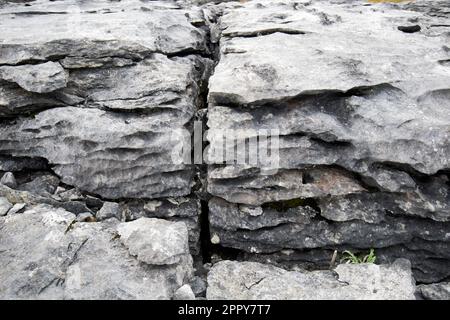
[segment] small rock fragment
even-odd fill
[[[184,256],[189,255],[188,240],[188,231],[186,225],[182,222],[170,222],[162,219],[150,218],[140,218],[134,221],[119,224],[117,228],[121,241],[128,249],[131,255],[136,256],[138,260],[151,265],[169,265],[178,263],[182,260]]]
[[[196,297],[197,296],[204,296],[204,295],[206,291],[206,286],[207,288],[206,282],[203,278],[198,276],[194,276],[191,280],[190,282],[190,286]]]
[[[442,283],[437,283],[426,285],[422,285],[418,286],[418,290],[424,299],[429,300],[450,300],[450,282],[440,282]]]
[[[4,197],[0,197],[0,216],[3,216],[7,214],[10,209],[11,209],[13,205],[5,198]]]
[[[6,172],[3,176],[0,181],[0,183],[5,185],[13,189],[17,187],[17,183],[13,173],[11,172]]]
[[[174,293],[173,300],[195,300],[195,295],[191,288],[188,284],[186,284],[181,287]]]
[[[99,220],[103,220],[111,218],[116,218],[120,220],[121,219],[120,208],[118,203],[110,202],[105,202],[100,210],[97,212],[96,217]]]
[[[22,203],[16,203],[18,204],[14,204],[14,205],[8,212],[8,214],[12,215],[13,214],[19,213],[21,210],[25,208],[26,204]]]

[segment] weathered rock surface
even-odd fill
[[[0,197],[0,216],[3,216],[7,214],[8,212],[13,206],[6,198],[2,197]]]
[[[188,229],[189,233],[189,243],[191,255],[198,255],[200,252],[200,221],[199,217],[201,210],[200,200],[193,197],[180,197],[174,198],[170,197],[165,199],[141,200],[135,199],[137,200],[128,201],[121,204],[121,212],[127,221],[138,219],[142,217],[153,218],[159,218],[175,222],[179,221],[184,222]]]
[[[257,105],[266,101],[279,100],[304,94],[337,91],[345,92],[355,88],[390,83],[415,97],[440,89],[448,89],[450,82],[447,68],[440,63],[448,59],[448,53],[444,48],[447,34],[443,33],[441,37],[431,37],[423,33],[405,34],[397,29],[398,25],[410,19],[419,19],[421,23],[428,27],[439,20],[424,14],[394,8],[384,9],[383,5],[362,6],[360,2],[339,3],[335,4],[331,1],[302,2],[264,1],[249,1],[239,8],[225,9],[218,26],[221,32],[221,59],[210,82],[210,97],[216,105],[233,103],[242,105],[249,104]]]
[[[252,262],[244,262],[222,261],[213,266],[208,276],[207,299],[235,299],[268,300],[272,299],[281,300],[363,300],[367,299],[374,300],[378,299],[387,300],[414,299],[415,287],[408,260],[398,260],[391,265],[362,264],[358,265],[340,264],[334,271],[292,272],[269,265]]]
[[[40,112],[33,118],[23,118],[9,125],[2,126],[0,130],[0,152],[19,157],[35,157],[47,159],[64,183],[110,198],[146,198],[170,196],[182,196],[190,193],[192,170],[188,165],[172,163],[172,151],[185,141],[171,133],[187,124],[188,118],[178,118],[171,112],[158,112],[151,115],[125,114],[100,110],[95,108],[63,107]]]
[[[0,179],[0,183],[8,187],[9,187],[13,188],[17,186],[17,182],[15,178],[13,173],[11,172],[5,172],[7,173],[3,174],[2,178]]]
[[[112,3],[106,0],[91,2],[85,2],[74,0],[69,0],[62,3],[50,3],[46,1],[34,1],[27,6],[12,3],[2,9],[2,16],[0,27],[3,31],[2,38],[0,64],[17,64],[24,61],[43,61],[55,58],[82,58],[76,60],[78,64],[85,58],[91,59],[120,58],[132,60],[153,52],[160,52],[166,54],[201,51],[206,49],[205,38],[202,30],[193,26],[188,19],[189,11],[181,8],[173,2],[155,1],[144,3],[139,1],[117,2]],[[30,31],[24,34],[19,31],[24,29]]]
[[[188,284],[185,284],[176,291],[173,298],[175,300],[195,300],[195,296],[191,288]]]
[[[184,223],[180,222],[169,222],[161,219],[149,218],[141,218],[134,221],[122,223],[117,227],[121,242],[127,247],[131,255],[136,256],[138,260],[151,265],[169,265],[178,263],[189,255],[188,242],[188,232]]]
[[[442,283],[438,283],[427,285],[422,285],[418,286],[418,290],[424,299],[433,300],[450,300],[450,283],[448,282],[444,282]]]
[[[206,160],[209,164],[207,183],[208,192],[216,197],[209,201],[211,236],[215,244],[244,251],[243,256],[252,257],[257,261],[281,261],[280,265],[295,266],[295,260],[323,267],[324,258],[320,251],[377,249],[380,260],[388,263],[399,257],[410,258],[416,279],[426,283],[440,281],[450,276],[449,238],[450,200],[450,103],[449,34],[444,22],[448,16],[448,5],[440,1],[416,1],[412,4],[368,4],[362,1],[286,1],[256,0],[238,4],[225,3],[219,6],[220,17],[211,37],[220,45],[220,59],[209,82],[208,142]],[[269,143],[267,152],[264,143],[250,144],[274,133],[279,135],[278,141]],[[412,33],[401,32],[398,26],[420,25],[420,31]],[[278,153],[275,164],[264,162],[263,155]],[[252,147],[259,156],[253,163],[245,157]],[[228,154],[234,155],[233,160],[246,159],[245,164],[228,161]],[[296,252],[290,257],[280,258],[282,251]],[[250,215],[247,206],[258,215]],[[254,253],[264,255],[260,260]]]
[[[202,13],[199,8],[182,8],[175,3],[154,2],[145,4],[135,1],[128,3],[102,1],[94,3],[86,3],[73,0],[62,3],[35,2],[26,5],[11,3],[2,8],[0,48],[0,117],[9,117],[38,112],[32,117],[21,117],[2,124],[0,135],[0,153],[16,158],[46,159],[64,183],[110,199],[133,198],[147,198],[189,195],[192,183],[192,167],[173,163],[171,154],[185,140],[173,133],[188,128],[201,101],[200,88],[208,73],[210,62],[201,56],[209,53],[206,31],[190,22]],[[29,29],[26,35],[18,36],[18,30]]]
[[[116,224],[76,222],[75,215],[64,210],[42,205],[31,208],[21,214],[0,217],[0,276],[2,280],[0,286],[0,298],[5,299],[170,299],[175,291],[190,279],[192,272],[192,258],[187,254],[178,260],[176,264],[167,265],[143,263],[134,258],[132,253],[120,243],[116,229]],[[187,248],[187,235],[182,245],[182,249]],[[147,232],[152,233],[152,226],[147,226]],[[153,239],[155,244],[163,239]],[[141,255],[139,247],[136,254]]]
[[[207,268],[202,262],[230,258],[272,264],[221,262],[212,269],[210,297],[291,298],[411,298],[410,270],[395,259],[410,259],[415,280],[425,284],[418,291],[425,298],[443,298],[450,273],[450,95],[449,3],[441,0],[408,2],[397,4],[369,4],[366,0],[290,1],[261,0],[233,1],[185,0],[155,1],[52,1],[0,1],[0,178],[0,298],[132,299],[137,298],[189,299],[204,295]],[[335,273],[303,271],[328,268],[333,251],[363,253],[373,248],[381,265],[339,266]],[[184,152],[196,119],[207,125],[204,159],[207,166],[191,165]],[[255,160],[240,146],[254,147]],[[228,160],[227,155],[246,160],[244,164]],[[192,253],[194,257],[197,277],[192,279]],[[265,137],[278,133],[278,141]],[[268,278],[255,279],[265,273]]]
[[[10,82],[17,83],[22,88],[29,92],[45,93],[54,91],[66,87],[67,83],[67,75],[65,71],[59,63],[47,62],[46,63],[34,65],[6,66],[0,66],[0,79]]]
[[[96,217],[99,220],[105,220],[111,218],[115,218],[119,220],[122,218],[121,215],[119,204],[114,202],[105,202],[100,210],[97,212]]]

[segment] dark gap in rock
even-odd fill
[[[208,203],[210,196],[207,191],[206,185],[207,181],[207,173],[208,167],[203,158],[203,152],[209,143],[204,139],[204,133],[207,128],[208,96],[209,98],[209,79],[212,74],[219,60],[219,47],[217,43],[213,43],[211,36],[211,30],[209,25],[205,24],[200,27],[205,33],[208,50],[207,54],[203,53],[197,53],[195,54],[205,59],[213,60],[211,64],[205,61],[205,68],[203,71],[203,75],[199,80],[198,86],[199,88],[199,96],[197,100],[197,111],[194,120],[202,123],[202,136],[198,137],[192,136],[191,147],[192,145],[191,160],[195,167],[195,178],[196,182],[192,192],[200,201],[201,208],[200,217],[200,253],[203,263],[211,263],[213,255],[219,252],[222,256],[222,251],[218,246],[211,243],[211,237],[209,219],[209,207]],[[199,160],[194,153],[194,151],[200,152],[193,147],[199,144],[197,139],[201,139],[201,163],[195,163]],[[192,52],[186,51],[187,52],[177,54],[176,57],[192,55]],[[210,23],[216,23],[216,17],[213,16],[214,21]],[[169,59],[172,56],[168,55]]]
[[[211,244],[211,250],[210,261],[208,262],[215,263],[222,260],[238,260],[239,254],[243,251],[235,248],[227,247],[226,247],[219,244]]]
[[[275,33],[281,33],[291,35],[303,35],[307,33],[307,32],[302,31],[293,29],[281,28],[273,28],[269,29],[257,31],[244,33],[238,33],[227,35],[227,37],[232,38],[253,38],[261,36],[271,35]]]
[[[201,200],[200,227],[200,247],[201,245],[200,251],[202,258],[203,263],[211,263],[211,255],[213,250],[211,241],[210,240],[209,216],[209,211],[208,202]]]
[[[408,164],[386,161],[384,162],[380,162],[372,164],[376,166],[376,165],[384,167],[389,169],[389,168],[405,172],[411,176],[415,181],[421,182],[425,182],[429,181],[430,178],[439,174],[439,172],[434,175],[428,175],[421,172],[415,169],[410,165]]]
[[[312,198],[297,198],[293,199],[273,202],[264,203],[261,207],[264,208],[269,208],[274,209],[279,212],[284,212],[291,208],[300,207],[300,206],[304,207],[306,206],[310,207],[316,211],[320,214],[321,210],[318,204],[316,199]]]

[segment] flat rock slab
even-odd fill
[[[414,11],[378,6],[363,6],[361,2],[339,3],[335,4],[331,2],[298,3],[294,4],[290,1],[250,1],[238,8],[225,9],[219,23],[219,29],[223,30],[221,41],[221,58],[210,83],[210,99],[216,103],[231,103],[248,104],[280,99],[313,92],[334,91],[347,91],[353,88],[389,83],[414,96],[418,96],[431,91],[450,87],[449,69],[440,63],[450,58],[445,46],[447,41],[444,33],[441,37],[432,37],[422,33],[406,34],[397,29],[398,25],[411,19],[418,19],[424,23],[430,23],[430,18]]]
[[[269,265],[251,262],[222,261],[214,265],[208,275],[207,299],[265,300],[409,300],[414,299],[415,285],[411,273],[409,262],[405,260],[398,260],[391,265],[362,264],[358,265],[338,265],[334,271],[324,271],[304,272],[288,271]]]
[[[131,59],[153,52],[161,52],[167,54],[172,54],[189,51],[202,51],[206,49],[203,31],[193,26],[188,18],[190,10],[184,10],[172,2],[165,5],[161,2],[144,3],[137,1],[112,3],[105,0],[93,2],[86,2],[71,0],[60,3],[55,3],[44,1],[34,1],[26,6],[20,3],[7,5],[2,8],[0,27],[2,31],[0,43],[0,64],[17,64],[23,61],[32,60],[45,60],[55,57],[82,57],[86,58],[99,57],[119,57]],[[22,30],[29,30],[24,34]]]

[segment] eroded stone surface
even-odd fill
[[[439,1],[396,4],[370,4],[360,1],[286,1],[256,0],[238,4],[227,3],[220,6],[220,17],[212,35],[220,46],[220,60],[210,81],[208,123],[208,191],[217,198],[210,200],[211,239],[217,244],[245,251],[244,256],[264,255],[263,261],[277,260],[292,266],[299,261],[323,266],[324,257],[315,250],[376,249],[382,261],[389,262],[403,256],[411,260],[414,273],[419,281],[432,282],[448,278],[449,257],[444,248],[449,246],[450,192],[449,186],[450,132],[450,78],[448,40],[448,30],[443,26],[449,5]],[[275,129],[279,134],[279,142],[273,145],[272,153],[279,150],[278,164],[269,166],[260,159],[255,163],[234,165],[226,162],[226,154],[236,151],[238,159],[244,155],[239,143],[263,137]],[[234,130],[235,140],[228,140],[223,154],[217,151],[230,131]],[[421,29],[413,33],[402,32],[398,26],[420,25]],[[240,209],[249,204],[258,215],[252,216]],[[292,258],[281,259],[282,251],[295,251]],[[264,156],[266,151],[259,145],[257,151]]]
[[[129,251],[121,244],[113,224],[76,222],[75,215],[64,210],[41,205],[31,208],[23,213],[0,218],[0,273],[2,280],[0,287],[0,296],[4,299],[170,299],[175,291],[190,279],[192,271],[192,258],[187,255],[178,261],[178,264],[156,266],[142,263],[131,256]],[[187,247],[187,240],[183,247]]]
[[[421,285],[417,288],[424,299],[433,300],[450,300],[450,283],[446,282],[441,282],[443,283],[439,283],[427,285]]]
[[[30,92],[45,93],[54,91],[66,87],[67,83],[67,75],[65,71],[59,63],[49,62],[35,65],[5,66],[0,66],[0,79],[11,82],[17,83],[22,88]]]
[[[188,232],[184,223],[180,222],[169,222],[161,219],[149,218],[140,218],[130,222],[121,223],[118,227],[118,231],[121,241],[128,249],[131,255],[136,256],[138,260],[152,265],[167,265],[179,263],[183,259],[189,254],[188,243]]]
[[[373,300],[380,299],[385,300],[414,299],[415,286],[408,261],[404,260],[397,260],[393,265],[384,265],[364,264],[356,265],[340,265],[333,271],[291,272],[269,265],[252,262],[244,262],[222,261],[213,266],[208,276],[207,299],[235,299],[268,300],[272,299],[281,300],[319,300],[323,299],[330,300]]]

